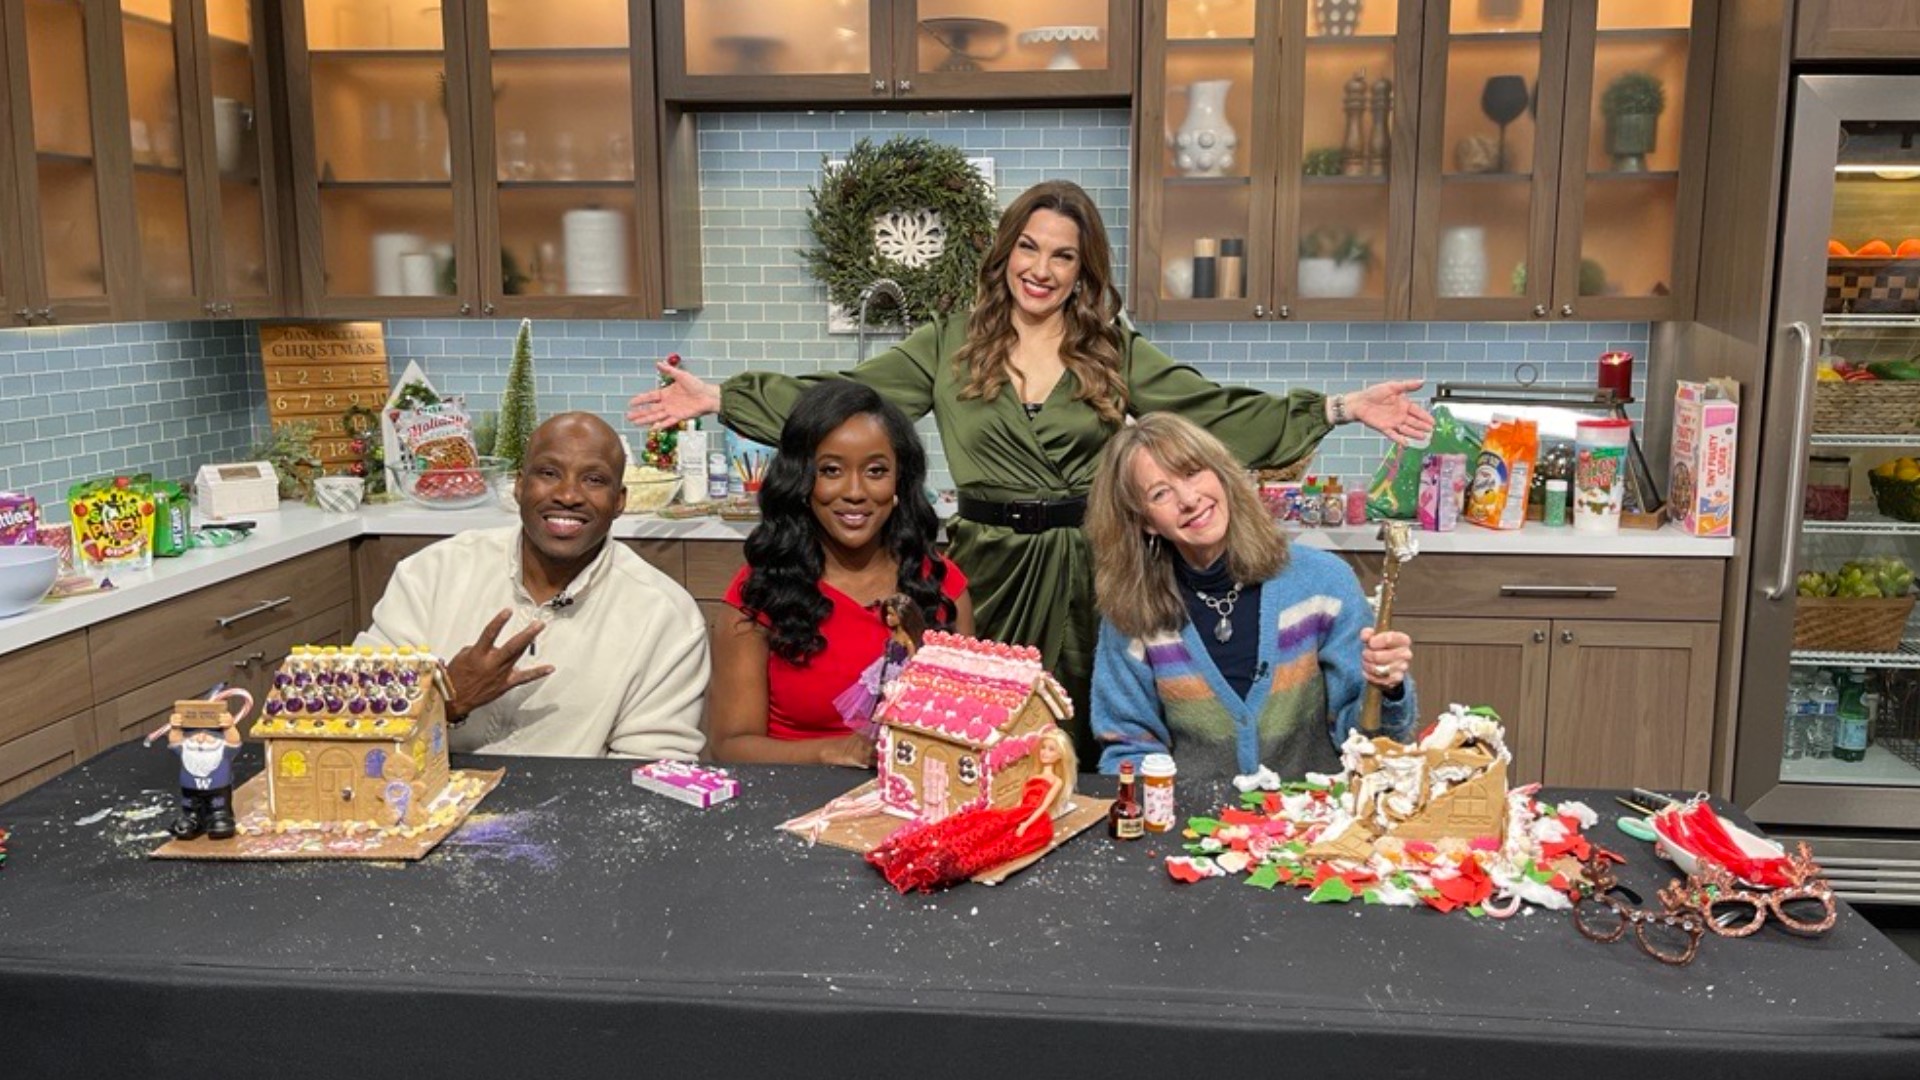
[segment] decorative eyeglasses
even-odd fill
[[[1784,930],[1804,936],[1816,936],[1830,930],[1837,918],[1836,905],[1830,884],[1824,879],[1806,844],[1800,843],[1797,855],[1786,856],[1788,885],[1767,891],[1745,888],[1727,869],[1707,861],[1684,884],[1675,880],[1659,893],[1664,904],[1689,906],[1705,915],[1708,931],[1729,938],[1747,937],[1761,930],[1770,914]]]
[[[1597,850],[1584,865],[1588,888],[1576,894],[1571,915],[1577,930],[1590,940],[1602,943],[1618,942],[1631,930],[1641,950],[1665,964],[1679,966],[1692,962],[1707,928],[1707,920],[1700,910],[1686,903],[1679,903],[1663,889],[1659,894],[1664,906],[1661,910],[1641,909],[1642,897],[1615,879],[1607,855]]]

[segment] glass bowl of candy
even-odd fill
[[[467,509],[484,505],[493,499],[496,484],[511,471],[504,458],[482,456],[469,466],[429,466],[425,468],[403,468],[395,470],[401,492],[414,503],[434,509],[447,510]]]

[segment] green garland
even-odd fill
[[[800,251],[814,275],[827,286],[830,300],[851,312],[858,310],[861,291],[878,278],[893,278],[904,289],[907,316],[914,323],[971,304],[980,261],[990,244],[998,214],[989,184],[959,150],[922,137],[899,136],[876,148],[864,138],[853,147],[842,167],[825,175],[820,187],[809,189],[814,201],[807,220],[819,247]],[[928,209],[940,214],[947,238],[943,252],[923,268],[911,268],[878,252],[873,232],[874,218],[889,211]],[[891,304],[874,313],[876,321],[899,322]]]

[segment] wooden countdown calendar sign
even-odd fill
[[[360,460],[344,427],[345,412],[358,404],[379,413],[389,394],[389,372],[382,327],[380,322],[276,324],[260,327],[260,340],[270,421],[276,429],[292,423],[307,423],[315,427],[314,451],[328,473],[344,472],[347,464]]]

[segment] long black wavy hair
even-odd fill
[[[762,520],[744,544],[749,573],[742,589],[743,608],[749,617],[766,618],[771,652],[792,663],[802,664],[827,646],[820,628],[833,606],[817,587],[824,569],[823,549],[811,501],[815,480],[814,458],[821,442],[852,417],[866,414],[878,419],[888,434],[896,460],[896,502],[878,540],[898,562],[898,588],[920,609],[930,627],[951,628],[958,611],[941,590],[946,565],[934,555],[938,520],[924,490],[927,468],[924,448],[906,414],[867,385],[832,379],[803,392],[784,425],[778,450],[768,468],[759,498]]]

